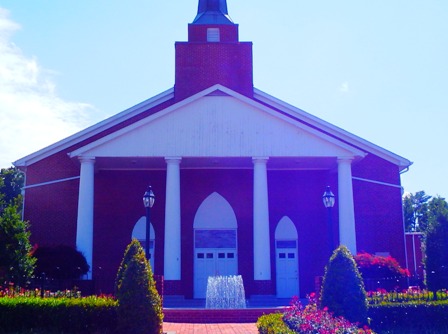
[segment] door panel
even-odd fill
[[[194,286],[194,298],[206,298],[206,292],[208,277],[219,275],[223,276],[230,275],[237,275],[237,254],[235,249],[196,249],[195,254],[194,273],[195,271]]]
[[[277,297],[282,298],[290,298],[295,295],[298,295],[298,268],[297,249],[293,248],[289,249],[285,248],[277,248],[276,251],[277,291]]]

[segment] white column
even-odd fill
[[[352,158],[338,158],[338,181],[339,225],[340,244],[347,247],[353,255],[356,255],[356,237],[355,220],[354,207],[353,192],[351,166]]]
[[[266,167],[268,158],[253,158],[254,170],[254,192],[253,197],[254,201],[253,205],[254,229],[254,280],[271,280],[271,275],[270,246],[269,227],[268,187],[267,176],[267,169]]]
[[[164,280],[181,280],[181,217],[180,194],[180,166],[181,158],[176,157],[165,158],[167,165],[166,192],[165,223],[165,236],[164,259]]]
[[[95,158],[91,157],[79,157],[81,165],[78,201],[77,229],[76,236],[76,246],[79,251],[83,253],[90,267],[90,270],[87,277],[90,278],[93,271],[93,227],[94,205],[94,168]]]

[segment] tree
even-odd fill
[[[436,196],[430,204],[431,208],[431,214],[427,231],[424,240],[424,252],[425,256],[424,261],[426,272],[426,276],[425,278],[428,289],[432,291],[437,291],[440,289],[448,288],[448,205],[444,199]]]
[[[22,204],[16,203],[17,199],[21,203],[21,190],[24,184],[24,176],[21,171],[14,167],[0,169],[0,213],[6,207],[11,204],[17,204],[20,208]]]
[[[31,276],[33,272],[36,260],[30,254],[32,248],[29,239],[30,235],[28,223],[21,220],[17,206],[10,204],[5,208],[0,216],[0,282],[6,281],[21,285],[25,284]]]
[[[342,245],[333,252],[328,264],[325,269],[325,274],[323,280],[320,300],[321,307],[325,307],[336,316],[342,316],[351,322],[356,322],[363,324],[367,324],[367,296],[365,290],[363,281],[356,264],[350,252],[345,246]]]
[[[428,202],[432,196],[426,195],[424,191],[419,191],[414,194],[406,194],[403,198],[403,209],[405,224],[405,230],[409,232],[423,232],[426,230],[428,222]]]
[[[135,238],[126,249],[124,257],[117,274],[116,285],[116,295],[118,302],[118,307],[117,311],[118,319],[118,333],[151,334],[162,334],[163,314],[160,295],[157,292],[150,265],[140,244]]]
[[[48,277],[54,279],[78,279],[89,271],[89,266],[83,254],[71,246],[63,245],[56,246],[47,246],[37,247],[32,255],[37,259],[35,272],[37,276],[43,273]]]

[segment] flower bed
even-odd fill
[[[329,312],[327,308],[319,309],[316,303],[315,294],[309,295],[309,304],[304,307],[297,298],[293,299],[289,308],[281,315],[277,314],[273,314],[261,317],[257,323],[259,333],[265,334],[284,333],[322,334],[341,333],[348,334],[352,333],[361,334],[370,334],[374,332],[366,326],[360,328],[355,324],[351,323],[342,317],[335,317]]]

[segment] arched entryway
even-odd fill
[[[144,250],[146,246],[146,217],[142,216],[136,223],[134,226],[132,233],[132,238],[134,238],[138,240],[141,244]],[[150,225],[150,262],[153,273],[154,271],[154,260],[155,240],[156,238],[154,229],[151,223]]]
[[[205,199],[199,207],[195,216],[194,223],[194,298],[205,298],[207,282],[209,276],[220,275],[236,275],[238,271],[237,232],[237,223],[236,216],[232,208],[226,199],[219,194],[214,192]]]
[[[279,222],[276,228],[275,233],[276,261],[276,274],[277,296],[279,298],[291,298],[291,297],[299,294],[298,257],[298,249],[297,244],[298,240],[298,236],[296,228],[291,219],[286,216],[284,216]]]

